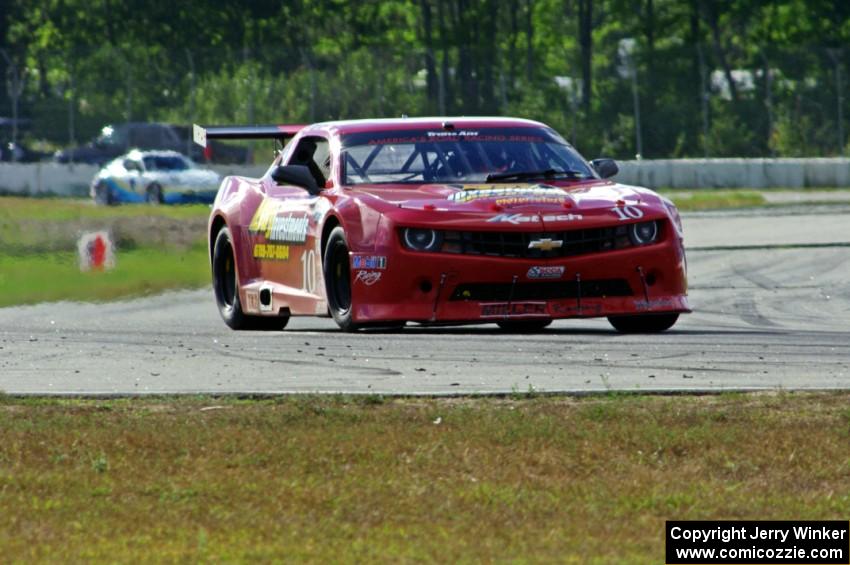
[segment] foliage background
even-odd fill
[[[10,77],[23,77],[18,115],[32,120],[23,135],[59,145],[88,140],[106,123],[135,120],[213,123],[313,122],[326,119],[445,114],[514,115],[543,120],[570,137],[585,154],[629,158],[637,153],[635,100],[640,108],[642,155],[647,158],[721,156],[825,156],[845,153],[848,141],[846,86],[850,69],[850,2],[843,0],[232,0],[226,3],[192,0],[0,0],[0,70],[8,83],[0,94],[0,116],[11,115]],[[622,39],[634,39],[631,66],[624,56]]]

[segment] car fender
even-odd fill
[[[208,225],[210,262],[212,259],[212,254],[217,233],[223,225],[230,229],[232,241],[234,248],[234,258],[240,285],[244,285],[249,281],[257,277],[259,273],[253,272],[253,262],[249,260],[244,231],[250,223],[253,214],[262,198],[256,186],[256,180],[253,184],[243,177],[229,176],[223,179],[215,200]]]
[[[338,200],[333,209],[333,213],[345,231],[350,252],[369,252],[374,250],[378,224],[381,217],[381,213],[358,199],[348,198]]]

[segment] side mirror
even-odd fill
[[[591,164],[602,179],[609,178],[617,174],[619,171],[618,165],[616,164],[615,160],[607,158],[599,158],[591,161]]]
[[[303,165],[286,165],[279,166],[272,171],[271,178],[278,184],[289,184],[301,187],[307,190],[311,195],[315,195],[319,194],[320,190],[315,179],[309,169],[309,168]]]

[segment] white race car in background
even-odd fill
[[[181,154],[173,151],[147,151],[133,150],[111,161],[98,172],[92,182],[90,194],[97,204],[133,203],[144,202],[155,204],[193,203],[197,202],[212,203],[222,178],[215,171],[200,168],[193,162]]]

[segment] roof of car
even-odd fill
[[[494,127],[548,127],[539,122],[520,118],[492,117],[425,117],[411,118],[403,117],[401,118],[357,120],[332,121],[319,123],[308,126],[305,130],[327,130],[339,134],[359,133],[363,132],[376,131],[422,129],[436,129],[443,130],[447,123],[453,125],[455,130],[471,128]]]

